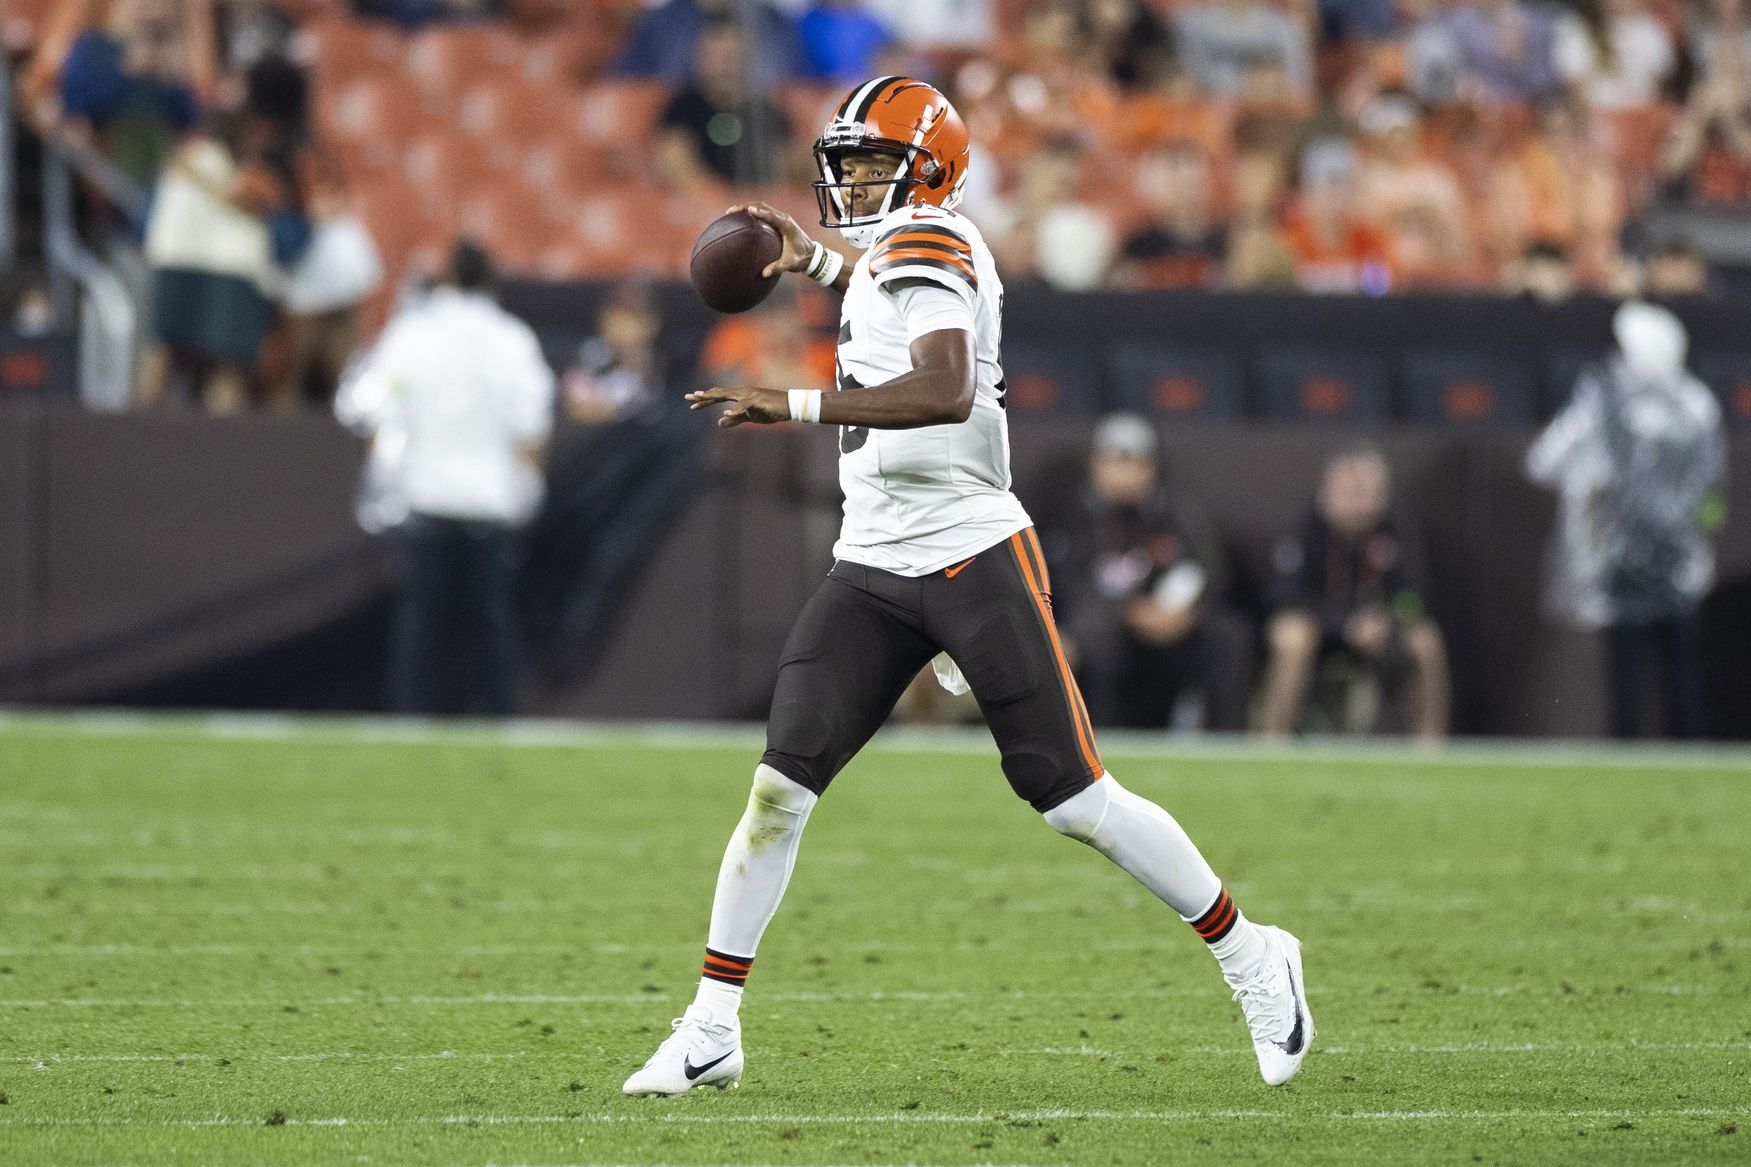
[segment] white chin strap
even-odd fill
[[[843,237],[851,246],[860,250],[866,250],[872,245],[875,239],[879,224],[875,223],[868,223],[859,225],[839,228]]]

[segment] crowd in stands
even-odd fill
[[[144,366],[147,396],[189,355],[216,405],[235,400],[243,353],[266,354],[268,398],[289,403],[336,368],[359,337],[361,305],[385,306],[407,273],[429,272],[458,234],[481,239],[510,271],[556,277],[679,276],[698,228],[731,200],[762,196],[812,221],[810,142],[848,83],[879,72],[919,74],[946,89],[971,127],[976,154],[964,208],[984,226],[1007,279],[1062,287],[1290,289],[1375,295],[1401,291],[1680,293],[1706,290],[1711,272],[1685,216],[1751,210],[1751,26],[1735,0],[758,0],[195,0],[19,0],[6,34],[20,61],[21,111],[38,132],[95,142],[126,175],[161,192],[144,236],[162,294],[154,310],[161,347]]]

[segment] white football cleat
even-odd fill
[[[1233,999],[1240,1003],[1247,1022],[1263,1079],[1271,1086],[1283,1085],[1298,1071],[1310,1047],[1316,1029],[1306,1000],[1299,940],[1291,934],[1276,927],[1260,926],[1268,939],[1268,952],[1256,976],[1234,987]]]
[[[696,1003],[688,1008],[683,1017],[672,1021],[673,1033],[659,1047],[643,1067],[628,1078],[623,1086],[623,1093],[632,1096],[679,1096],[697,1087],[714,1086],[720,1090],[739,1086],[743,1073],[744,1059],[740,1043],[739,1020],[733,1015],[722,1021],[703,1005]]]

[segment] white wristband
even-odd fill
[[[790,420],[805,423],[819,423],[823,390],[792,389],[788,391]]]
[[[817,241],[814,245],[815,250],[806,272],[810,279],[826,287],[832,287],[842,269],[845,259],[837,252],[827,248]]]

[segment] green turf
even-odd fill
[[[12,720],[0,739],[0,1163],[590,1163],[1697,1162],[1750,1162],[1751,763],[1664,757],[1555,760],[1221,753],[1177,759],[1107,750],[1117,774],[1179,815],[1252,916],[1302,935],[1320,1044],[1288,1090],[1259,1083],[1243,1027],[1201,945],[1160,906],[1097,855],[1056,836],[1008,794],[988,753],[875,747],[853,765],[813,818],[788,901],[762,948],[744,1018],[750,1068],[741,1091],[627,1101],[617,1087],[657,1043],[691,991],[720,847],[741,806],[755,755],[749,743],[510,745],[482,734],[373,742],[346,728],[282,735],[149,722],[99,732],[50,720]]]

